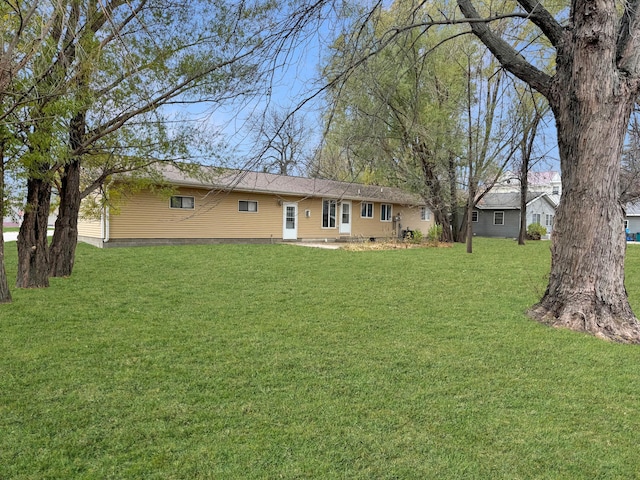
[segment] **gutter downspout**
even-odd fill
[[[109,242],[110,236],[110,223],[109,219],[110,215],[109,207],[108,205],[104,207],[102,214],[102,219],[101,223],[102,231],[103,243]]]

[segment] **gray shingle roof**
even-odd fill
[[[520,210],[520,192],[498,193],[492,193],[490,192],[483,197],[478,203],[476,207],[481,210],[493,210],[497,209],[506,210]],[[548,199],[547,195],[534,192],[529,192],[527,195],[527,204],[540,197],[546,196]]]
[[[244,171],[226,171],[222,173],[203,167],[203,174],[201,178],[188,175],[171,166],[162,166],[162,176],[173,185],[259,193],[267,193],[279,195],[292,195],[310,197],[325,197],[349,200],[370,201],[378,201],[408,205],[424,205],[424,201],[418,196],[393,187],[367,185],[329,180],[277,175],[268,173]]]

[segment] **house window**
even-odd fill
[[[194,197],[190,196],[171,196],[170,201],[170,208],[179,209],[194,209],[195,201]]]
[[[541,224],[541,214],[537,214],[535,213],[533,214],[532,215],[532,223],[536,223]]]
[[[373,218],[374,214],[373,213],[373,203],[367,202],[362,202],[361,207],[361,217],[364,218]]]
[[[478,211],[474,210],[472,212],[472,222],[477,223],[479,218]]]
[[[504,225],[504,212],[494,212],[494,225]]]
[[[627,231],[629,227],[628,226],[628,220],[624,220],[624,227],[625,231]]]
[[[546,226],[548,227],[552,227],[554,218],[554,216],[549,214],[546,214]]]
[[[239,205],[238,210],[241,212],[254,212],[254,213],[258,211],[258,202],[256,201],[241,201],[243,200],[239,201]]]
[[[381,204],[381,218],[380,216],[381,221],[386,222],[387,222],[391,221],[392,217],[392,205],[390,204]]]
[[[423,206],[422,208],[421,206],[421,220],[424,221],[430,221],[431,219],[431,213],[429,209]]]
[[[553,186],[552,189],[552,194],[556,195],[559,194],[559,186]]]
[[[322,228],[336,228],[336,208],[337,204],[336,200],[323,200],[322,221]]]

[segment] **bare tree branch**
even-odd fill
[[[626,72],[636,75],[639,73],[640,57],[640,23],[639,16],[640,0],[630,0],[625,3],[624,12],[621,19],[616,52],[618,68]]]
[[[549,40],[553,46],[556,46],[562,42],[564,33],[564,29],[556,20],[541,4],[538,0],[518,0],[518,2],[529,14],[529,18],[544,34]]]
[[[472,4],[470,0],[457,0],[458,5],[464,16],[470,21],[469,24],[473,32],[489,49],[502,65],[507,70],[534,88],[544,96],[548,98],[550,94],[551,82],[551,77],[526,61],[524,57],[520,54],[504,40],[489,29],[486,20],[484,23],[480,16]]]

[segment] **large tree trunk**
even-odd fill
[[[78,232],[77,227],[80,204],[80,161],[76,159],[65,165],[62,173],[60,195],[60,203],[53,236],[49,251],[49,276],[54,277],[69,277],[72,273],[74,263]]]
[[[17,242],[18,252],[17,288],[36,288],[49,286],[49,264],[47,236],[47,225],[50,206],[51,184],[47,179],[39,178],[30,178],[27,183],[27,199],[25,211]]]
[[[548,288],[541,301],[530,310],[533,317],[551,325],[588,332],[597,336],[617,341],[640,343],[640,326],[630,307],[624,284],[624,260],[626,246],[623,225],[623,209],[619,202],[619,183],[620,157],[627,126],[635,97],[636,86],[616,69],[615,48],[602,48],[609,42],[613,42],[616,34],[614,23],[599,17],[604,11],[576,12],[576,17],[591,25],[576,24],[573,40],[558,50],[555,83],[550,102],[556,119],[563,184],[561,200],[557,211],[552,246],[552,264]],[[590,9],[589,2],[576,2],[577,8]],[[608,16],[614,15],[615,11],[605,12]]]
[[[60,201],[58,216],[56,220],[54,234],[49,251],[50,259],[50,265],[49,276],[54,277],[69,277],[72,273],[74,264],[78,233],[77,228],[81,200],[80,187],[80,177],[81,161],[80,156],[76,156],[64,166],[61,174]],[[70,123],[69,145],[71,152],[77,152],[81,147],[86,128],[86,111],[80,110],[72,119]]]
[[[442,237],[438,240],[449,243],[453,241],[449,213],[445,200],[440,179],[437,174],[432,160],[433,156],[422,142],[413,147],[420,157],[421,167],[423,174],[425,189],[428,194],[433,211],[435,224],[442,226]]]

